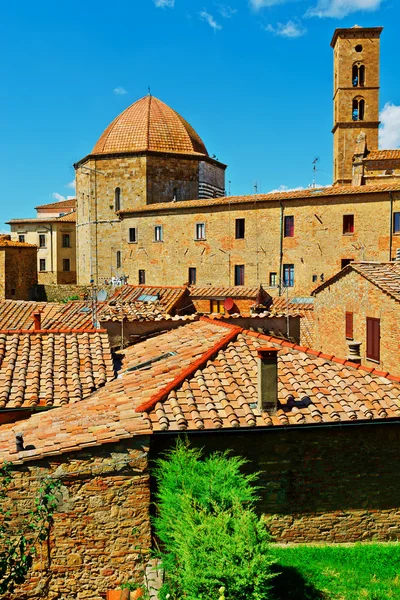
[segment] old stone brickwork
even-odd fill
[[[368,28],[354,27],[350,29],[336,29],[331,43],[334,53],[334,125],[333,129],[334,141],[334,184],[352,184],[353,158],[357,139],[362,132],[366,137],[369,151],[378,150],[379,104],[379,66],[380,36],[382,28]]]
[[[392,235],[391,213],[400,211],[400,186],[393,184],[392,188],[399,188],[391,193],[369,186],[354,187],[351,194],[346,193],[347,188],[335,188],[200,201],[156,205],[123,214],[121,257],[122,269],[131,284],[138,284],[140,270],[145,271],[146,285],[182,285],[188,281],[190,267],[196,268],[196,285],[230,286],[235,284],[235,266],[244,265],[244,286],[262,286],[272,295],[278,295],[278,289],[269,287],[272,281],[284,280],[285,269],[292,268],[293,277],[290,295],[306,296],[322,282],[341,269],[346,260],[369,260],[386,261],[394,257],[399,244],[399,237]],[[235,239],[235,224],[237,219],[244,219],[245,231],[243,239]],[[285,237],[284,225],[285,217],[294,217],[293,237]],[[344,218],[353,214],[353,232],[346,231]],[[197,224],[204,224],[204,239],[196,239]],[[155,239],[155,226],[162,227],[162,242]],[[130,228],[135,228],[137,242],[129,242]]]
[[[36,261],[37,247],[24,243],[12,242],[9,235],[0,236],[0,299],[27,300],[31,299],[31,295],[33,287],[37,282],[37,266]]]
[[[118,254],[122,245],[122,235],[119,211],[135,209],[150,204],[223,196],[225,191],[224,174],[226,166],[209,156],[203,143],[191,126],[177,113],[160,101],[149,95],[130,106],[105,130],[90,154],[76,164],[78,255],[78,283],[87,284],[92,278],[96,284],[112,277],[124,274]]]
[[[32,599],[44,598],[65,600],[100,599],[100,593],[117,588],[121,582],[134,581],[143,582],[143,566],[150,543],[149,507],[150,503],[149,475],[147,465],[148,438],[142,436],[123,443],[94,448],[87,451],[59,456],[47,461],[36,461],[14,469],[13,486],[9,494],[15,510],[22,514],[29,509],[32,501],[45,478],[49,476],[59,479],[62,485],[59,495],[60,500],[51,531],[49,554],[45,542],[38,550],[30,579],[25,585],[17,589],[15,595],[4,596],[4,600],[11,598]]]
[[[302,426],[296,430],[276,431],[268,430],[251,432],[247,435],[238,433],[223,436],[210,433],[192,436],[188,433],[191,444],[204,448],[206,453],[218,450],[232,449],[235,454],[246,457],[249,461],[246,469],[250,472],[260,471],[258,511],[265,515],[266,521],[275,542],[352,542],[373,540],[386,541],[400,539],[400,513],[398,495],[400,476],[397,464],[399,436],[398,425],[372,425],[308,429]],[[175,443],[170,438],[153,436],[150,459]]]
[[[337,277],[315,294],[314,324],[314,349],[342,357],[349,356],[349,347],[347,342],[356,341],[361,342],[360,353],[362,364],[373,368],[377,366],[377,362],[366,357],[367,344],[367,317],[380,319],[380,357],[379,366],[382,370],[396,375],[400,374],[399,363],[399,352],[400,302],[385,292],[349,266],[345,272]],[[346,312],[353,314],[353,337],[346,341],[345,328]]]

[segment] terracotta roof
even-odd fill
[[[125,285],[118,288],[107,303],[112,306],[118,303],[127,303],[138,302],[140,298],[144,296],[153,297],[157,296],[156,304],[163,309],[164,313],[170,313],[178,302],[187,292],[187,288],[184,286],[151,286]],[[153,304],[152,299],[148,299],[147,304]]]
[[[364,159],[364,161],[375,161],[391,159],[400,159],[400,149],[396,149],[398,150],[387,150],[373,151],[368,154]]]
[[[166,318],[171,318],[168,312],[166,312],[164,306],[158,302],[145,302],[133,301],[131,302],[118,302],[112,305],[107,304],[103,305],[99,311],[99,319],[101,322],[110,321],[120,321],[123,319],[127,321],[149,321],[162,320]]]
[[[76,207],[76,198],[71,198],[73,199],[69,199],[63,200],[41,205],[35,207],[35,210],[40,209],[45,209],[58,208],[62,209],[67,208],[71,208],[75,209]]]
[[[24,242],[15,241],[10,239],[11,236],[8,234],[0,234],[0,248],[8,247],[25,248],[37,248],[35,245]]]
[[[63,304],[40,302],[5,300],[0,301],[0,330],[23,329],[33,329],[33,322],[32,313],[39,310],[42,314],[42,324],[43,328],[47,328],[48,323],[52,316],[64,307]]]
[[[68,452],[112,442],[138,434],[152,433],[148,423],[133,408],[142,401],[149,399],[197,359],[222,343],[232,335],[226,327],[203,322],[198,326],[195,337],[191,328],[182,327],[146,341],[127,349],[119,377],[88,398],[73,405],[66,405],[44,414],[35,415],[26,421],[0,426],[0,460],[11,460],[15,462],[25,462],[36,458]],[[15,449],[15,435],[18,431],[22,433],[26,444],[33,445],[34,449],[16,454]],[[134,371],[125,371],[160,357],[166,357]]]
[[[260,289],[260,287],[230,286],[232,287],[203,286],[189,286],[189,293],[191,297],[220,298],[228,298],[226,297],[239,298],[256,299]]]
[[[76,211],[74,211],[58,217],[36,218],[10,219],[6,224],[13,224],[34,223],[45,223],[68,222],[76,222]]]
[[[94,155],[132,152],[151,151],[184,154],[197,154],[209,156],[201,139],[192,127],[175,111],[153,96],[149,95],[134,103],[122,112],[105,130],[94,147],[92,153]]]
[[[167,210],[178,211],[186,208],[227,205],[249,203],[276,202],[282,200],[306,200],[312,198],[321,198],[348,195],[353,195],[395,191],[400,191],[400,183],[396,182],[391,183],[357,186],[333,186],[321,188],[263,194],[225,197],[219,198],[181,201],[174,203],[169,202],[157,203],[142,207],[129,210],[123,210],[119,211],[120,215]]]
[[[114,373],[108,336],[104,330],[65,330],[50,331],[0,331],[0,408],[15,408],[37,406],[57,406],[81,400],[113,378]]]
[[[296,298],[292,298],[286,299],[285,295],[279,297],[275,297],[272,299],[272,303],[269,308],[272,314],[286,314],[288,311],[290,315],[294,315],[292,314],[301,315],[305,312],[314,310],[314,297]]]
[[[281,340],[204,318],[126,349],[119,377],[84,400],[73,405],[67,405],[18,423],[3,425],[0,429],[0,460],[22,462],[78,450],[157,431],[202,430],[302,425],[315,425],[393,419],[400,419],[400,378]],[[275,416],[260,412],[256,406],[257,374],[256,354],[259,347],[271,346],[278,349],[279,405]],[[15,449],[15,435],[18,431],[22,433],[26,444],[31,444],[36,448],[16,454]]]
[[[317,294],[325,288],[333,283],[338,279],[348,274],[353,270],[360,274],[383,291],[393,297],[395,300],[400,301],[400,262],[380,263],[382,262],[352,262],[343,269],[322,284],[312,292],[313,296]]]

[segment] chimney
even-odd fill
[[[24,444],[23,435],[22,433],[18,433],[15,435],[16,445],[16,451],[19,452],[23,451],[24,449]]]
[[[360,347],[362,342],[359,342],[351,340],[352,341],[347,341],[347,344],[349,348],[349,354],[346,358],[350,361],[357,364],[361,364],[361,362]]]
[[[41,311],[37,310],[32,313],[32,315],[34,323],[34,331],[40,331],[41,329]]]
[[[269,347],[265,347],[257,349],[258,361],[258,408],[263,412],[267,412],[270,414],[275,414],[277,410],[278,400],[278,388],[277,365],[277,359],[278,349]]]

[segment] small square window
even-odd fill
[[[137,232],[136,227],[132,228],[129,228],[129,243],[136,243],[137,241]]]
[[[63,271],[65,272],[69,272],[70,270],[70,259],[63,259]]]
[[[154,241],[159,242],[163,241],[163,232],[162,227],[160,224],[159,226],[155,226],[154,231]]]
[[[284,237],[294,237],[294,216],[285,216],[284,219]]]
[[[236,239],[244,239],[245,237],[245,219],[243,218],[237,218],[235,222],[235,235]]]
[[[400,233],[400,212],[394,212],[393,215],[393,233]]]
[[[349,234],[353,234],[354,232],[354,215],[344,215],[343,218],[343,235]]]
[[[46,235],[44,234],[39,234],[39,247],[41,248],[45,248],[46,246]]]
[[[196,285],[196,268],[194,267],[189,267],[188,272],[188,281],[189,285]]]
[[[315,273],[312,277],[312,281],[313,283],[317,282],[318,278],[318,277]]]
[[[206,239],[205,228],[205,223],[198,223],[196,224],[195,233],[195,239],[198,240],[204,240]]]
[[[138,281],[139,285],[145,285],[145,270],[143,269],[139,269],[138,274]]]
[[[62,234],[62,247],[65,248],[70,248],[70,234]]]
[[[269,275],[269,286],[272,287],[276,287],[277,285],[277,273],[275,272],[270,272]]]
[[[40,259],[39,262],[39,271],[46,271],[46,260],[44,259]]]
[[[25,241],[25,236],[24,234],[20,234],[18,237],[18,241],[21,243],[24,243]]]
[[[240,286],[244,285],[244,274],[245,269],[244,265],[235,265],[234,270],[234,285],[236,286]]]
[[[210,302],[210,313],[219,314],[224,314],[225,312],[224,304],[223,300],[211,299]]]

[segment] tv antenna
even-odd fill
[[[316,180],[317,164],[319,160],[319,157],[317,157],[312,161],[313,167],[313,175],[312,188],[315,189],[316,185]]]

